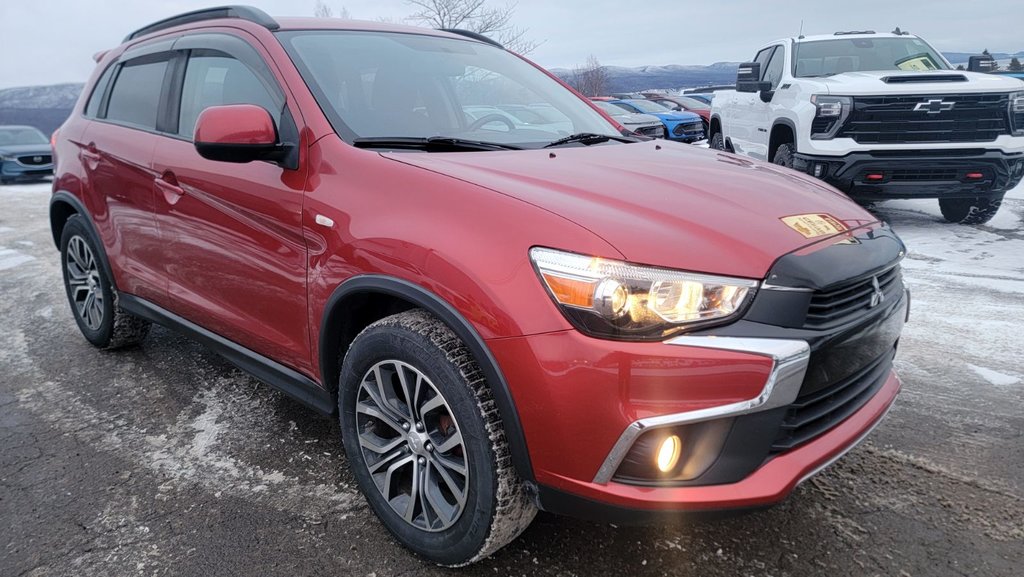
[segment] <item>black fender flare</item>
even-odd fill
[[[83,203],[76,197],[70,193],[62,190],[54,193],[51,197],[49,205],[49,215],[52,235],[57,249],[60,250],[60,237],[55,226],[55,207],[61,203],[69,204],[82,219],[91,236],[94,243],[98,249],[100,263],[116,294],[117,291],[116,282],[106,252],[105,247],[90,214]]]
[[[435,315],[451,328],[466,345],[483,371],[491,388],[493,397],[501,415],[513,462],[520,477],[534,493],[535,481],[524,432],[507,382],[489,348],[476,330],[451,304],[432,292],[416,284],[399,278],[382,275],[359,275],[342,282],[333,292],[326,303],[321,322],[320,335],[326,335],[335,313],[343,299],[358,293],[373,293],[384,294],[400,298]],[[326,361],[337,353],[331,350],[332,343],[321,336],[319,347],[319,363],[322,379],[326,381],[330,370]]]

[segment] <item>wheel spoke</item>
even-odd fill
[[[466,476],[467,470],[465,464],[457,462],[445,456],[435,453],[433,456],[434,463],[448,470],[456,473],[463,477]]]
[[[412,523],[415,516],[416,506],[420,498],[422,477],[423,476],[422,467],[418,461],[413,461],[413,472],[409,497],[403,517],[407,522]]]
[[[464,502],[465,497],[464,488],[458,486],[458,485],[444,467],[435,467],[435,469],[440,475],[443,480],[460,505]]]
[[[410,392],[409,386],[406,378],[405,371],[401,365],[394,365],[394,370],[397,375],[402,394],[411,419],[418,421],[420,418],[416,410],[415,402]]]
[[[392,451],[397,447],[405,443],[404,437],[396,437],[393,439],[383,439],[370,433],[360,433],[359,440],[361,446],[375,453],[383,455]],[[383,442],[377,442],[378,440]]]
[[[382,457],[382,458],[372,465],[368,465],[368,469],[371,475],[375,474],[382,468],[394,462],[398,458],[406,454],[400,447],[399,449],[391,452]]]
[[[390,415],[385,412],[376,404],[371,404],[364,402],[359,402],[356,407],[357,412],[374,418],[385,424],[400,433],[404,434],[404,430],[398,421],[397,421]]]
[[[378,380],[377,387],[367,385],[364,379],[362,387],[369,397],[372,402],[377,408],[382,416],[386,416],[390,421],[389,425],[393,423],[401,429],[400,423],[406,420],[404,416],[400,415],[386,400],[386,396],[384,396]]]
[[[441,407],[446,406],[443,397],[439,394],[437,394],[419,408],[420,416],[425,415]]]
[[[390,501],[391,484],[396,471],[409,464],[415,462],[415,456],[410,456],[397,461],[390,465],[384,475],[385,475],[384,484],[382,488],[382,492],[385,498]]]
[[[463,444],[462,433],[457,430],[449,436],[449,438],[436,446],[437,451],[441,453],[448,453],[453,449]]]

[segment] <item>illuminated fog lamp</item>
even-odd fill
[[[970,180],[979,180],[983,178],[984,178],[984,174],[981,172],[969,172],[967,173],[966,173],[965,177]]]
[[[670,435],[663,440],[659,446],[656,457],[656,464],[659,470],[663,473],[667,473],[673,470],[678,463],[681,452],[681,439],[676,435]]]
[[[885,175],[881,173],[870,173],[865,176],[865,180],[874,181],[880,181],[885,179]]]

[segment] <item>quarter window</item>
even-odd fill
[[[121,66],[110,95],[106,117],[109,120],[148,129],[155,130],[156,126],[164,79],[168,61],[164,60],[130,61]]]
[[[242,62],[224,53],[205,52],[193,52],[188,62],[182,91],[178,130],[179,135],[192,139],[196,120],[203,109],[213,106],[236,104],[250,104],[260,106],[269,112],[276,125],[280,126],[282,106],[271,94],[259,77]]]
[[[85,110],[86,117],[96,117],[99,113],[99,109],[105,92],[111,76],[116,66],[108,66],[96,83]]]

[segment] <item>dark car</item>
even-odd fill
[[[40,180],[53,174],[52,148],[49,141],[43,133],[31,126],[18,126],[0,126],[0,184],[18,181],[27,181]]]
[[[102,350],[141,344],[153,321],[187,334],[318,413],[338,418],[347,464],[369,507],[398,541],[433,562],[456,567],[483,559],[517,537],[541,510],[593,518],[677,522],[689,511],[760,507],[780,502],[800,483],[850,450],[881,420],[901,388],[892,363],[909,304],[899,272],[904,246],[889,226],[814,178],[719,151],[633,136],[537,65],[478,35],[331,18],[275,19],[254,8],[236,6],[194,12],[146,26],[103,55],[71,115],[58,132],[50,221],[71,313],[85,339]],[[551,106],[573,125],[568,137],[491,112],[474,119],[462,110],[512,103]],[[75,348],[74,365],[87,371],[93,356]],[[330,523],[354,523],[324,510]]]

